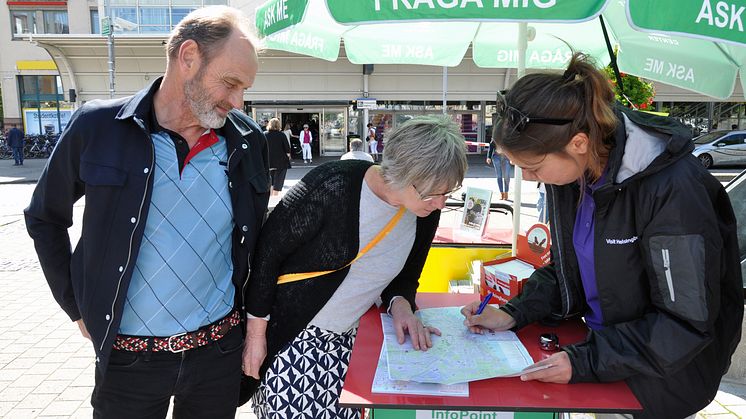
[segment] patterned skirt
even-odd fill
[[[338,402],[348,366],[357,328],[341,334],[310,326],[305,329],[283,350],[276,357],[269,368],[252,400],[254,411],[258,419],[309,418],[307,419],[328,418],[360,419],[360,409],[339,408]]]

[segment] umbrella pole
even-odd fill
[[[442,66],[442,80],[443,84],[442,93],[442,111],[443,115],[447,115],[447,96],[448,84],[447,79],[448,75],[448,71],[446,66]]]
[[[520,167],[515,167],[514,170],[515,175],[513,221],[512,250],[512,256],[516,256],[517,252],[517,239],[520,228],[520,223],[522,200],[521,201],[522,187],[522,173]],[[516,79],[519,79],[525,75],[526,65],[526,55],[528,39],[528,24],[520,21],[518,29],[518,63]]]

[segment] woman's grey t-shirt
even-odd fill
[[[378,299],[383,291],[404,266],[413,245],[416,231],[416,216],[407,210],[395,227],[375,246],[362,257],[353,263],[345,279],[326,304],[311,321],[311,325],[338,333],[342,333],[358,325],[359,319]],[[375,195],[364,180],[360,198],[359,239],[359,250],[366,246],[385,226],[397,212],[398,208],[390,205]]]

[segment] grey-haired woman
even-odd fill
[[[262,380],[253,399],[257,417],[335,417],[358,418],[360,410],[339,408],[338,401],[359,319],[380,296],[392,317],[400,343],[409,335],[415,348],[423,351],[432,346],[430,333],[440,334],[437,329],[425,327],[414,314],[418,280],[432,241],[447,195],[460,186],[467,167],[464,140],[455,123],[441,117],[422,117],[406,122],[391,134],[380,166],[357,160],[334,161],[314,169],[289,191],[271,214],[262,230],[254,257],[254,265],[245,296],[249,315],[243,362],[244,374]],[[292,274],[322,272],[319,276],[299,279]],[[377,238],[381,240],[358,259],[360,252]],[[276,378],[287,375],[303,374],[303,380]]]

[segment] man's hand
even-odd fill
[[[80,330],[82,336],[91,341],[91,337],[86,327],[82,318],[76,321],[76,322]]]
[[[242,369],[244,374],[260,380],[259,371],[261,366],[267,354],[266,333],[267,321],[259,318],[253,318],[247,320],[247,333],[242,358]]]
[[[437,328],[423,325],[418,317],[413,314],[409,302],[404,298],[395,298],[389,310],[393,319],[393,322],[399,344],[405,343],[405,333],[409,334],[412,341],[412,345],[415,350],[421,350],[426,351],[433,346],[431,338],[431,333],[440,336],[441,332]]]
[[[502,331],[511,329],[516,323],[514,318],[507,313],[499,309],[493,305],[487,305],[483,310],[482,314],[478,315],[476,313],[480,305],[480,301],[476,301],[465,306],[461,309],[461,313],[465,316],[464,324],[473,333],[483,334],[487,330],[491,330]]]
[[[567,352],[561,351],[547,358],[540,361],[526,368],[527,369],[538,367],[547,366],[547,368],[520,376],[522,381],[537,380],[543,382],[566,384],[569,382],[572,376],[572,366]]]
[[[491,165],[492,163],[492,159],[488,157],[487,159],[486,157],[486,163],[487,165]]]

